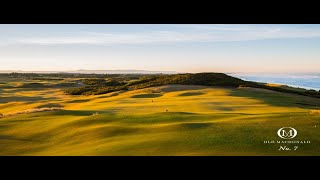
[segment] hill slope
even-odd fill
[[[141,89],[143,88],[159,86],[166,85],[172,85],[176,84],[183,85],[201,85],[205,86],[226,87],[249,87],[266,89],[281,92],[291,93],[308,96],[320,98],[320,92],[312,90],[301,90],[301,89],[283,86],[271,86],[267,84],[241,80],[241,79],[230,76],[223,73],[200,73],[192,74],[187,74],[160,75],[152,75],[142,76],[137,79],[132,81],[128,81],[118,80],[112,79],[107,81],[101,78],[99,79],[91,79],[83,80],[84,87],[73,88],[66,90],[66,93],[72,95],[88,95],[92,94],[95,95],[108,93],[116,91],[125,90]]]
[[[12,101],[0,104],[1,109],[4,114],[29,108],[33,109],[45,107],[60,107],[59,110],[40,112],[33,112],[5,117],[0,119],[0,155],[320,155],[320,132],[319,99],[300,95],[277,92],[256,88],[222,88],[194,85],[167,85],[134,90],[110,93],[105,95],[87,96],[71,96],[63,94],[60,90],[44,89],[36,89],[28,91],[4,91],[7,97],[15,97],[18,102]],[[277,129],[288,126],[297,128],[299,134],[297,140],[311,140],[312,144],[299,144],[298,151],[279,151],[279,144],[262,144],[267,140],[282,140],[276,135]],[[38,97],[38,99],[30,99],[30,97]]]

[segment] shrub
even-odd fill
[[[41,83],[26,83],[28,84],[24,84],[18,87],[22,88],[43,88],[47,86]]]

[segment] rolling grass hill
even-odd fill
[[[141,89],[143,88],[174,84],[187,85],[197,85],[214,86],[218,86],[237,87],[242,84],[246,84],[246,81],[236,78],[227,75],[222,73],[200,73],[196,74],[184,74],[162,75],[155,75],[141,76],[138,80],[130,81],[118,81],[114,79],[106,80],[102,78],[98,79],[83,79],[82,82],[85,86],[83,87],[73,88],[66,90],[66,93],[72,95],[88,95],[92,94],[94,95],[103,94],[116,91],[123,90]]]
[[[320,102],[319,98],[293,93],[282,92],[264,88],[250,87],[245,81],[222,74],[206,73],[198,75],[160,75],[140,76],[132,78],[115,76],[119,82],[125,82],[120,85],[107,78],[95,77],[90,83],[89,87],[95,87],[97,83],[105,85],[116,84],[112,87],[120,87],[127,84],[127,90],[119,90],[98,95],[72,96],[64,93],[67,87],[54,86],[54,84],[80,82],[87,86],[88,77],[64,77],[59,80],[38,79],[4,78],[0,79],[0,109],[3,116],[0,119],[0,155],[320,155],[320,110]],[[264,144],[264,141],[275,140],[283,140],[275,134],[280,127],[294,127],[299,132],[295,140],[310,140],[312,144],[298,144],[299,148],[295,151],[279,151],[279,144]],[[22,88],[22,84],[39,83],[52,84],[51,88],[28,87]]]
[[[95,95],[104,94],[117,91],[124,90],[141,89],[145,88],[166,85],[198,85],[220,87],[248,87],[266,89],[281,92],[297,94],[307,96],[320,98],[320,92],[313,90],[307,90],[299,88],[295,88],[282,85],[272,85],[265,83],[261,83],[246,81],[221,73],[197,73],[195,74],[184,74],[162,75],[155,75],[141,76],[137,79],[131,80],[111,79],[107,80],[102,78],[94,79],[83,79],[81,84],[85,85],[81,87],[71,88],[66,90],[65,92],[70,95]]]
[[[42,94],[44,91],[20,92],[21,96],[43,96],[41,101],[21,101],[17,102],[11,101],[5,104],[1,104],[1,108],[5,115],[10,112],[19,112],[44,107],[49,108],[52,102],[56,108],[58,103],[63,109],[51,111],[21,113],[0,119],[0,155],[7,155],[320,155],[319,147],[320,139],[319,132],[320,118],[316,111],[319,107],[319,101],[314,98],[249,88],[215,88],[202,86],[180,85],[170,85],[105,95],[80,97],[64,95],[61,91],[52,91]],[[281,140],[276,134],[277,129],[284,126],[295,127],[299,132],[299,140],[312,140],[312,144],[306,145],[301,145],[301,150],[292,152],[278,152],[278,145],[264,145],[263,141],[272,139]],[[303,106],[304,102],[311,106]]]

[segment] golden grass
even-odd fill
[[[19,100],[0,104],[1,113],[8,115],[0,120],[0,155],[258,155],[280,155],[273,149],[267,149],[260,144],[263,139],[274,138],[274,131],[283,126],[298,126],[300,137],[304,126],[307,135],[320,132],[313,127],[319,122],[319,116],[312,115],[319,114],[319,110],[312,110],[301,107],[295,105],[295,101],[318,101],[318,99],[294,95],[290,96],[281,93],[270,91],[261,91],[250,88],[229,89],[225,88],[215,88],[200,86],[171,85],[123,92],[118,92],[94,96],[67,96],[60,89],[25,91],[6,91],[8,97],[42,97],[38,100],[28,101]],[[50,103],[59,105],[64,108],[53,107],[36,108]],[[160,94],[162,96],[145,96],[141,98],[134,98],[133,95]],[[279,98],[285,103],[278,105],[272,103],[273,98]],[[296,152],[302,156],[306,152]],[[312,154],[320,154],[318,150]],[[318,138],[313,140],[318,143]]]
[[[275,87],[280,87],[284,85],[278,84],[269,83],[265,85],[268,85],[266,86]]]
[[[313,114],[320,115],[320,110],[310,110],[310,113]]]

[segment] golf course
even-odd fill
[[[224,82],[213,84],[205,79],[200,83],[191,75],[179,75],[153,77],[145,76],[139,76],[123,80],[121,75],[112,77],[66,77],[57,75],[57,77],[42,75],[41,78],[31,75],[27,77],[17,74],[9,74],[0,76],[0,155],[43,156],[178,156],[231,156],[235,155],[244,156],[267,156],[271,155],[282,156],[303,155],[307,156],[320,155],[320,99],[317,94],[313,95],[304,94],[304,90],[283,86],[284,92],[271,88],[281,88],[282,86],[266,84],[265,88],[245,82],[227,77],[223,78],[232,80],[231,85]],[[283,141],[277,134],[277,130],[283,127],[294,127],[299,134],[292,140],[305,141],[310,141],[310,144],[270,144],[263,141]],[[214,76],[220,79],[221,74],[203,75],[210,80]],[[287,151],[279,150],[282,145],[289,146],[292,150]],[[95,79],[93,86],[90,80]],[[296,150],[292,148],[298,146]]]

